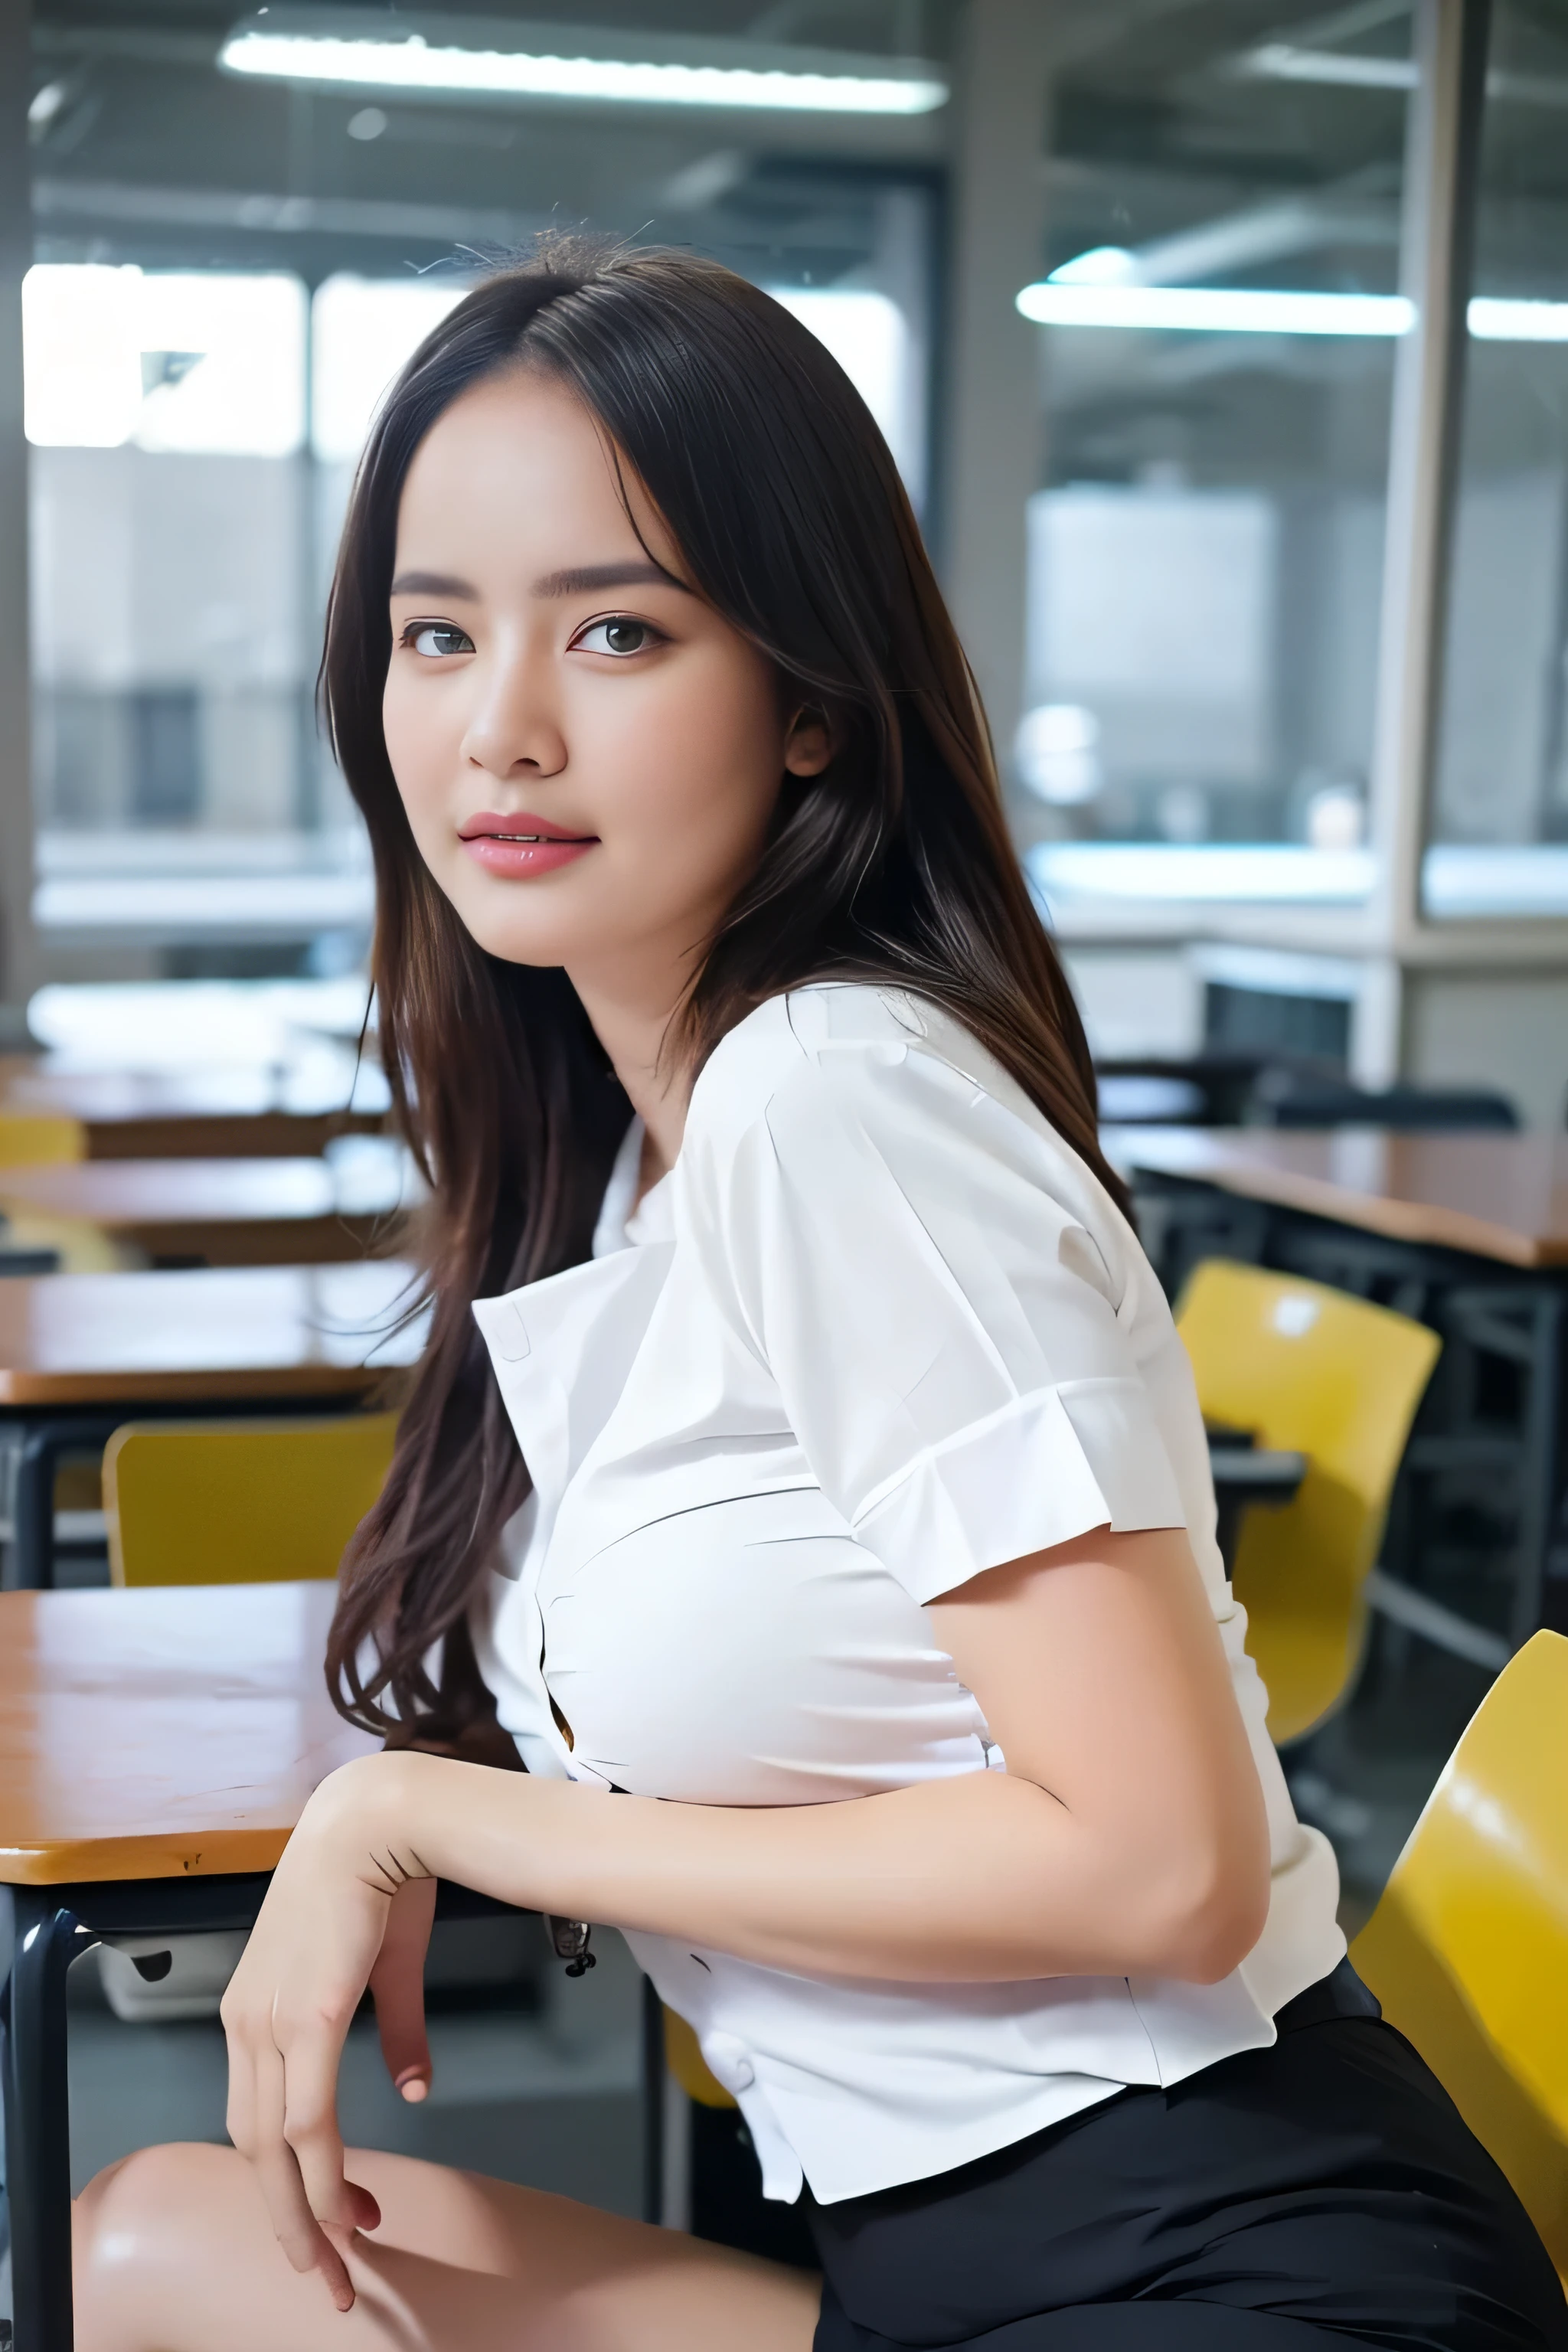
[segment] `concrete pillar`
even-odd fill
[[[1038,486],[1041,438],[1037,332],[1014,307],[1018,289],[1041,274],[1046,204],[1045,152],[1050,8],[1045,0],[967,0],[954,96],[950,298],[941,495],[944,584],[963,643],[979,681],[1005,772],[1023,704],[1025,651],[1026,500]]]
[[[22,277],[33,259],[27,110],[31,85],[30,0],[0,0],[0,1048],[20,1030],[20,1009],[37,979],[36,944],[30,919],[34,855],[30,762],[27,561],[27,449],[24,435],[20,292]]]
[[[1403,997],[1405,961],[1422,919],[1421,875],[1437,748],[1468,341],[1467,318],[1479,186],[1479,143],[1485,99],[1490,0],[1415,0],[1415,52],[1420,74],[1407,129],[1401,261],[1403,289],[1415,305],[1417,324],[1401,341],[1395,362],[1371,816],[1377,877],[1370,919],[1381,950],[1352,1038],[1351,1070],[1363,1085],[1389,1085],[1405,1066],[1408,1045]]]

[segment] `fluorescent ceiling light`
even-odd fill
[[[220,53],[219,64],[236,74],[387,90],[826,113],[920,116],[946,103],[948,86],[926,68],[904,74],[819,70],[556,54],[431,44],[419,33],[404,37],[266,30],[246,26],[230,36]]]
[[[1381,57],[1303,47],[1283,43],[1269,43],[1247,51],[1238,61],[1238,70],[1246,77],[1400,91],[1413,91],[1418,85],[1418,66],[1409,58]]]
[[[1346,202],[1342,194],[1330,191],[1323,197],[1289,199],[1245,207],[1156,238],[1133,249],[1100,246],[1078,254],[1049,273],[1051,282],[1171,286],[1209,283],[1324,248],[1392,249],[1398,244],[1398,214],[1393,203]]]
[[[1470,333],[1479,339],[1514,341],[1568,342],[1568,302],[1475,297],[1468,305],[1468,322]]]
[[[1088,249],[1063,263],[1049,274],[1049,283],[1081,285],[1124,285],[1142,282],[1137,257],[1128,248],[1105,245]]]
[[[1079,268],[1075,260],[1047,280],[1025,287],[1016,299],[1022,316],[1041,325],[1175,331],[1398,338],[1415,324],[1415,307],[1406,297],[1286,290],[1144,286],[1100,282],[1064,275]],[[1568,302],[1476,297],[1468,307],[1468,331],[1479,341],[1568,342]],[[1098,261],[1098,253],[1079,258]]]
[[[1061,282],[1059,278],[1026,286],[1016,297],[1016,307],[1028,320],[1046,325],[1174,331],[1344,336],[1400,336],[1415,324],[1415,308],[1406,297],[1301,291]]]
[[[1301,47],[1287,43],[1268,43],[1242,54],[1231,68],[1244,79],[1267,79],[1322,85],[1405,92],[1415,91],[1419,82],[1419,65],[1411,58],[1384,57]],[[1487,94],[1490,100],[1552,108],[1568,107],[1568,77],[1523,73],[1495,68],[1487,75]]]

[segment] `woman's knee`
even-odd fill
[[[113,2352],[138,2343],[137,2318],[148,2292],[176,2273],[201,2267],[204,2253],[217,2259],[226,2245],[231,2251],[236,2215],[248,2185],[242,2161],[231,2148],[202,2144],[173,2144],[139,2150],[100,2171],[76,2200],[73,2216],[73,2266],[79,2342],[92,2352]]]

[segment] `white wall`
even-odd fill
[[[1531,1129],[1561,1132],[1568,1097],[1568,970],[1478,974],[1412,974],[1407,982],[1407,1075],[1415,1083],[1493,1087],[1511,1097]]]

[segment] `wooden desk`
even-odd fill
[[[1101,1138],[1108,1154],[1121,1169],[1194,1181],[1272,1205],[1322,1217],[1392,1239],[1458,1251],[1531,1270],[1568,1265],[1568,1136],[1477,1134],[1427,1135],[1352,1129],[1329,1131],[1106,1128]]]
[[[364,1394],[388,1370],[417,1361],[424,1338],[422,1328],[384,1330],[414,1271],[397,1260],[336,1265],[44,1276],[0,1281],[0,1410],[267,1400],[351,1399]]]
[[[0,1105],[8,1110],[67,1116],[87,1128],[89,1160],[225,1157],[316,1156],[340,1133],[379,1131],[384,1121],[385,1082],[377,1067],[363,1073],[353,1095],[365,1108],[348,1109],[352,1075],[348,1064],[326,1084],[315,1070],[294,1071],[287,1065],[147,1071],[53,1068],[47,1061],[16,1055],[0,1057]]]
[[[17,2352],[68,2352],[72,2340],[65,1974],[71,1959],[101,1937],[252,1925],[272,1868],[310,1791],[327,1773],[375,1744],[342,1722],[329,1703],[321,1669],[335,1586],[321,1584],[0,1595],[0,1891],[14,1935],[5,2061],[5,2098]]]
[[[424,1323],[389,1328],[405,1298],[414,1269],[395,1260],[334,1265],[0,1279],[0,1447],[15,1458],[8,1483],[13,1501],[9,1581],[29,1589],[53,1579],[55,1476],[61,1461],[99,1454],[116,1426],[132,1414],[174,1409],[217,1413],[245,1406],[351,1408],[379,1388],[388,1373],[416,1362],[424,1344]]]
[[[251,1927],[276,1863],[310,1792],[328,1773],[376,1744],[342,1721],[327,1698],[321,1664],[336,1586],[314,1583],[0,1595],[0,1895],[13,1938],[3,2069],[16,2352],[71,2352],[70,2181],[66,1972],[74,1958],[102,1939]],[[444,1885],[437,1906],[441,1916],[492,1916],[508,1906]],[[649,2139],[659,2125],[663,2040],[647,2072]]]
[[[355,1158],[344,1166],[324,1159],[240,1158],[110,1160],[0,1169],[0,1213],[15,1220],[43,1216],[88,1223],[143,1254],[153,1263],[221,1266],[315,1264],[363,1256],[384,1234],[404,1200],[405,1179],[402,1151],[390,1139],[363,1138],[350,1147]]]
[[[0,1594],[0,1882],[30,1886],[268,1871],[274,1866],[310,1792],[329,1771],[376,1744],[346,1724],[329,1703],[321,1669],[336,1585],[306,1583]]]

